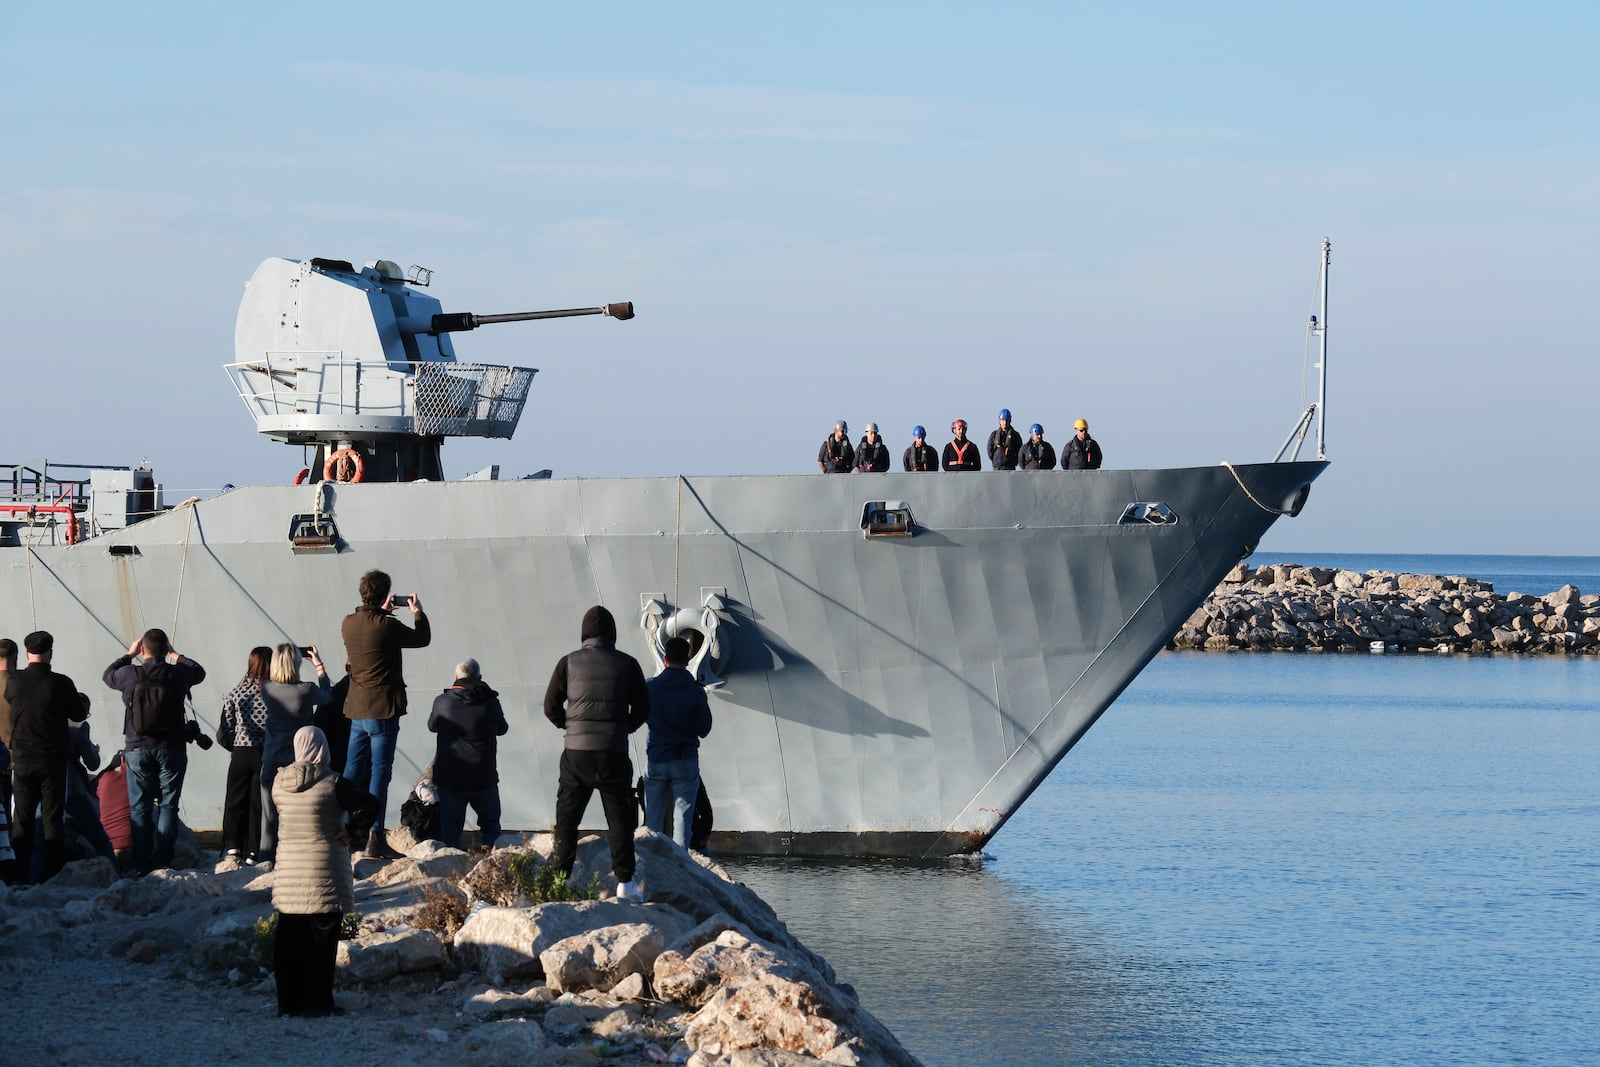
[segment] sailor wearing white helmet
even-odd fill
[[[875,422],[869,422],[866,427],[865,434],[856,449],[855,469],[860,472],[885,472],[889,470],[890,455],[878,432],[878,428]]]
[[[848,426],[845,420],[841,419],[836,422],[834,430],[823,442],[818,455],[819,470],[825,473],[851,473],[855,462],[855,451],[848,439]]]

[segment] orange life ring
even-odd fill
[[[310,474],[310,468],[307,467],[298,472],[293,481],[293,485],[300,485],[305,483]]]
[[[364,471],[364,459],[360,452],[354,448],[338,449],[329,454],[324,466],[323,476],[324,480],[353,483],[361,482]]]

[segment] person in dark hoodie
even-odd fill
[[[677,636],[666,641],[663,648],[664,671],[647,683],[650,696],[648,726],[646,792],[646,825],[652,830],[664,833],[669,808],[673,817],[672,839],[681,847],[687,848],[700,784],[699,741],[711,731],[712,718],[705,690],[687,669],[691,647],[686,639]]]
[[[199,663],[174,651],[164,630],[153,628],[132,642],[126,655],[116,658],[101,676],[107,687],[122,692],[124,707],[124,753],[133,844],[133,869],[141,874],[172,866],[178,827],[181,793],[187,770],[186,742],[182,733],[168,732],[160,736],[141,734],[136,728],[133,710],[134,693],[146,682],[161,684],[168,703],[182,719],[182,708],[193,687],[205,681],[206,671]]]
[[[497,693],[483,681],[478,661],[467,657],[456,666],[453,686],[434,698],[427,726],[437,737],[433,779],[438,798],[441,842],[447,847],[459,848],[468,805],[477,816],[481,846],[491,849],[501,832],[497,764],[497,738],[508,732],[508,725]]]
[[[597,605],[585,612],[581,628],[582,648],[562,657],[553,671],[544,699],[544,714],[557,727],[566,731],[560,766],[552,865],[569,876],[575,859],[577,830],[593,793],[599,791],[604,808],[618,899],[641,899],[641,893],[633,881],[636,863],[633,842],[637,811],[632,789],[633,771],[628,752],[628,736],[647,721],[651,701],[642,669],[634,658],[616,649],[615,619],[605,607]]]
[[[71,751],[69,723],[82,722],[89,714],[71,678],[52,672],[53,636],[44,630],[28,634],[24,641],[28,664],[23,671],[7,673],[6,693],[12,717],[11,745],[15,820],[12,839],[19,875],[25,879],[30,871],[33,850],[42,846],[41,882],[53,877],[65,863],[64,830],[67,766]],[[36,821],[36,810],[42,812],[42,828]]]

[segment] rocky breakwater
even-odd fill
[[[1518,592],[1498,596],[1491,584],[1466,577],[1411,574],[1380,571],[1360,572],[1287,563],[1252,567],[1242,563],[1235,567],[1177,633],[1169,648],[1215,650],[1367,651],[1375,641],[1401,650],[1581,654],[1600,653],[1600,595],[1583,595],[1570,584],[1541,597]]]
[[[335,1062],[345,1064],[557,1065],[686,1063],[694,1067],[777,1067],[808,1062],[909,1067],[918,1064],[826,963],[792,936],[767,904],[709,860],[683,852],[662,836],[641,829],[636,837],[643,901],[617,901],[605,843],[591,836],[580,845],[574,892],[548,878],[549,834],[477,857],[424,841],[393,862],[358,861],[357,904],[339,948],[336,996],[342,1018],[276,1019],[274,984],[263,962],[270,953],[271,873],[222,869],[205,853],[197,869],[119,880],[105,860],[76,860],[46,886],[0,889],[0,990],[12,1019],[5,1040],[7,1062],[82,1062],[111,1047],[128,1064]],[[578,898],[534,903],[533,895]]]

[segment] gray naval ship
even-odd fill
[[[429,272],[385,262],[268,259],[255,271],[238,313],[231,379],[262,435],[300,447],[309,461],[293,484],[230,488],[208,498],[169,502],[150,468],[10,465],[0,496],[0,632],[17,640],[37,627],[56,634],[56,665],[94,697],[94,731],[108,752],[119,746],[122,706],[98,677],[143,629],[158,625],[210,672],[192,704],[208,734],[253,645],[318,643],[338,677],[340,619],[356,606],[358,577],[377,567],[420,594],[436,635],[432,647],[406,654],[411,716],[402,723],[389,820],[434,749],[425,714],[462,653],[476,655],[500,693],[512,725],[499,750],[505,826],[532,830],[551,826],[562,735],[542,717],[542,695],[555,661],[578,644],[579,619],[591,604],[606,604],[619,621],[619,644],[653,674],[668,636],[688,637],[716,719],[701,756],[715,815],[714,849],[753,854],[938,857],[978,852],[1279,516],[1298,514],[1324,462],[1321,390],[1273,462],[1176,469],[1017,473],[497,479],[494,469],[451,481],[440,460],[448,436],[511,437],[536,371],[458,361],[451,335],[492,323],[577,315],[632,316],[631,304],[506,315],[448,314],[427,290]],[[192,749],[180,815],[197,830],[220,826],[227,755]],[[1325,363],[1327,242],[1323,243],[1322,319],[1310,322]],[[1296,459],[1314,423],[1317,459]],[[633,741],[636,770],[643,770],[643,730]]]

